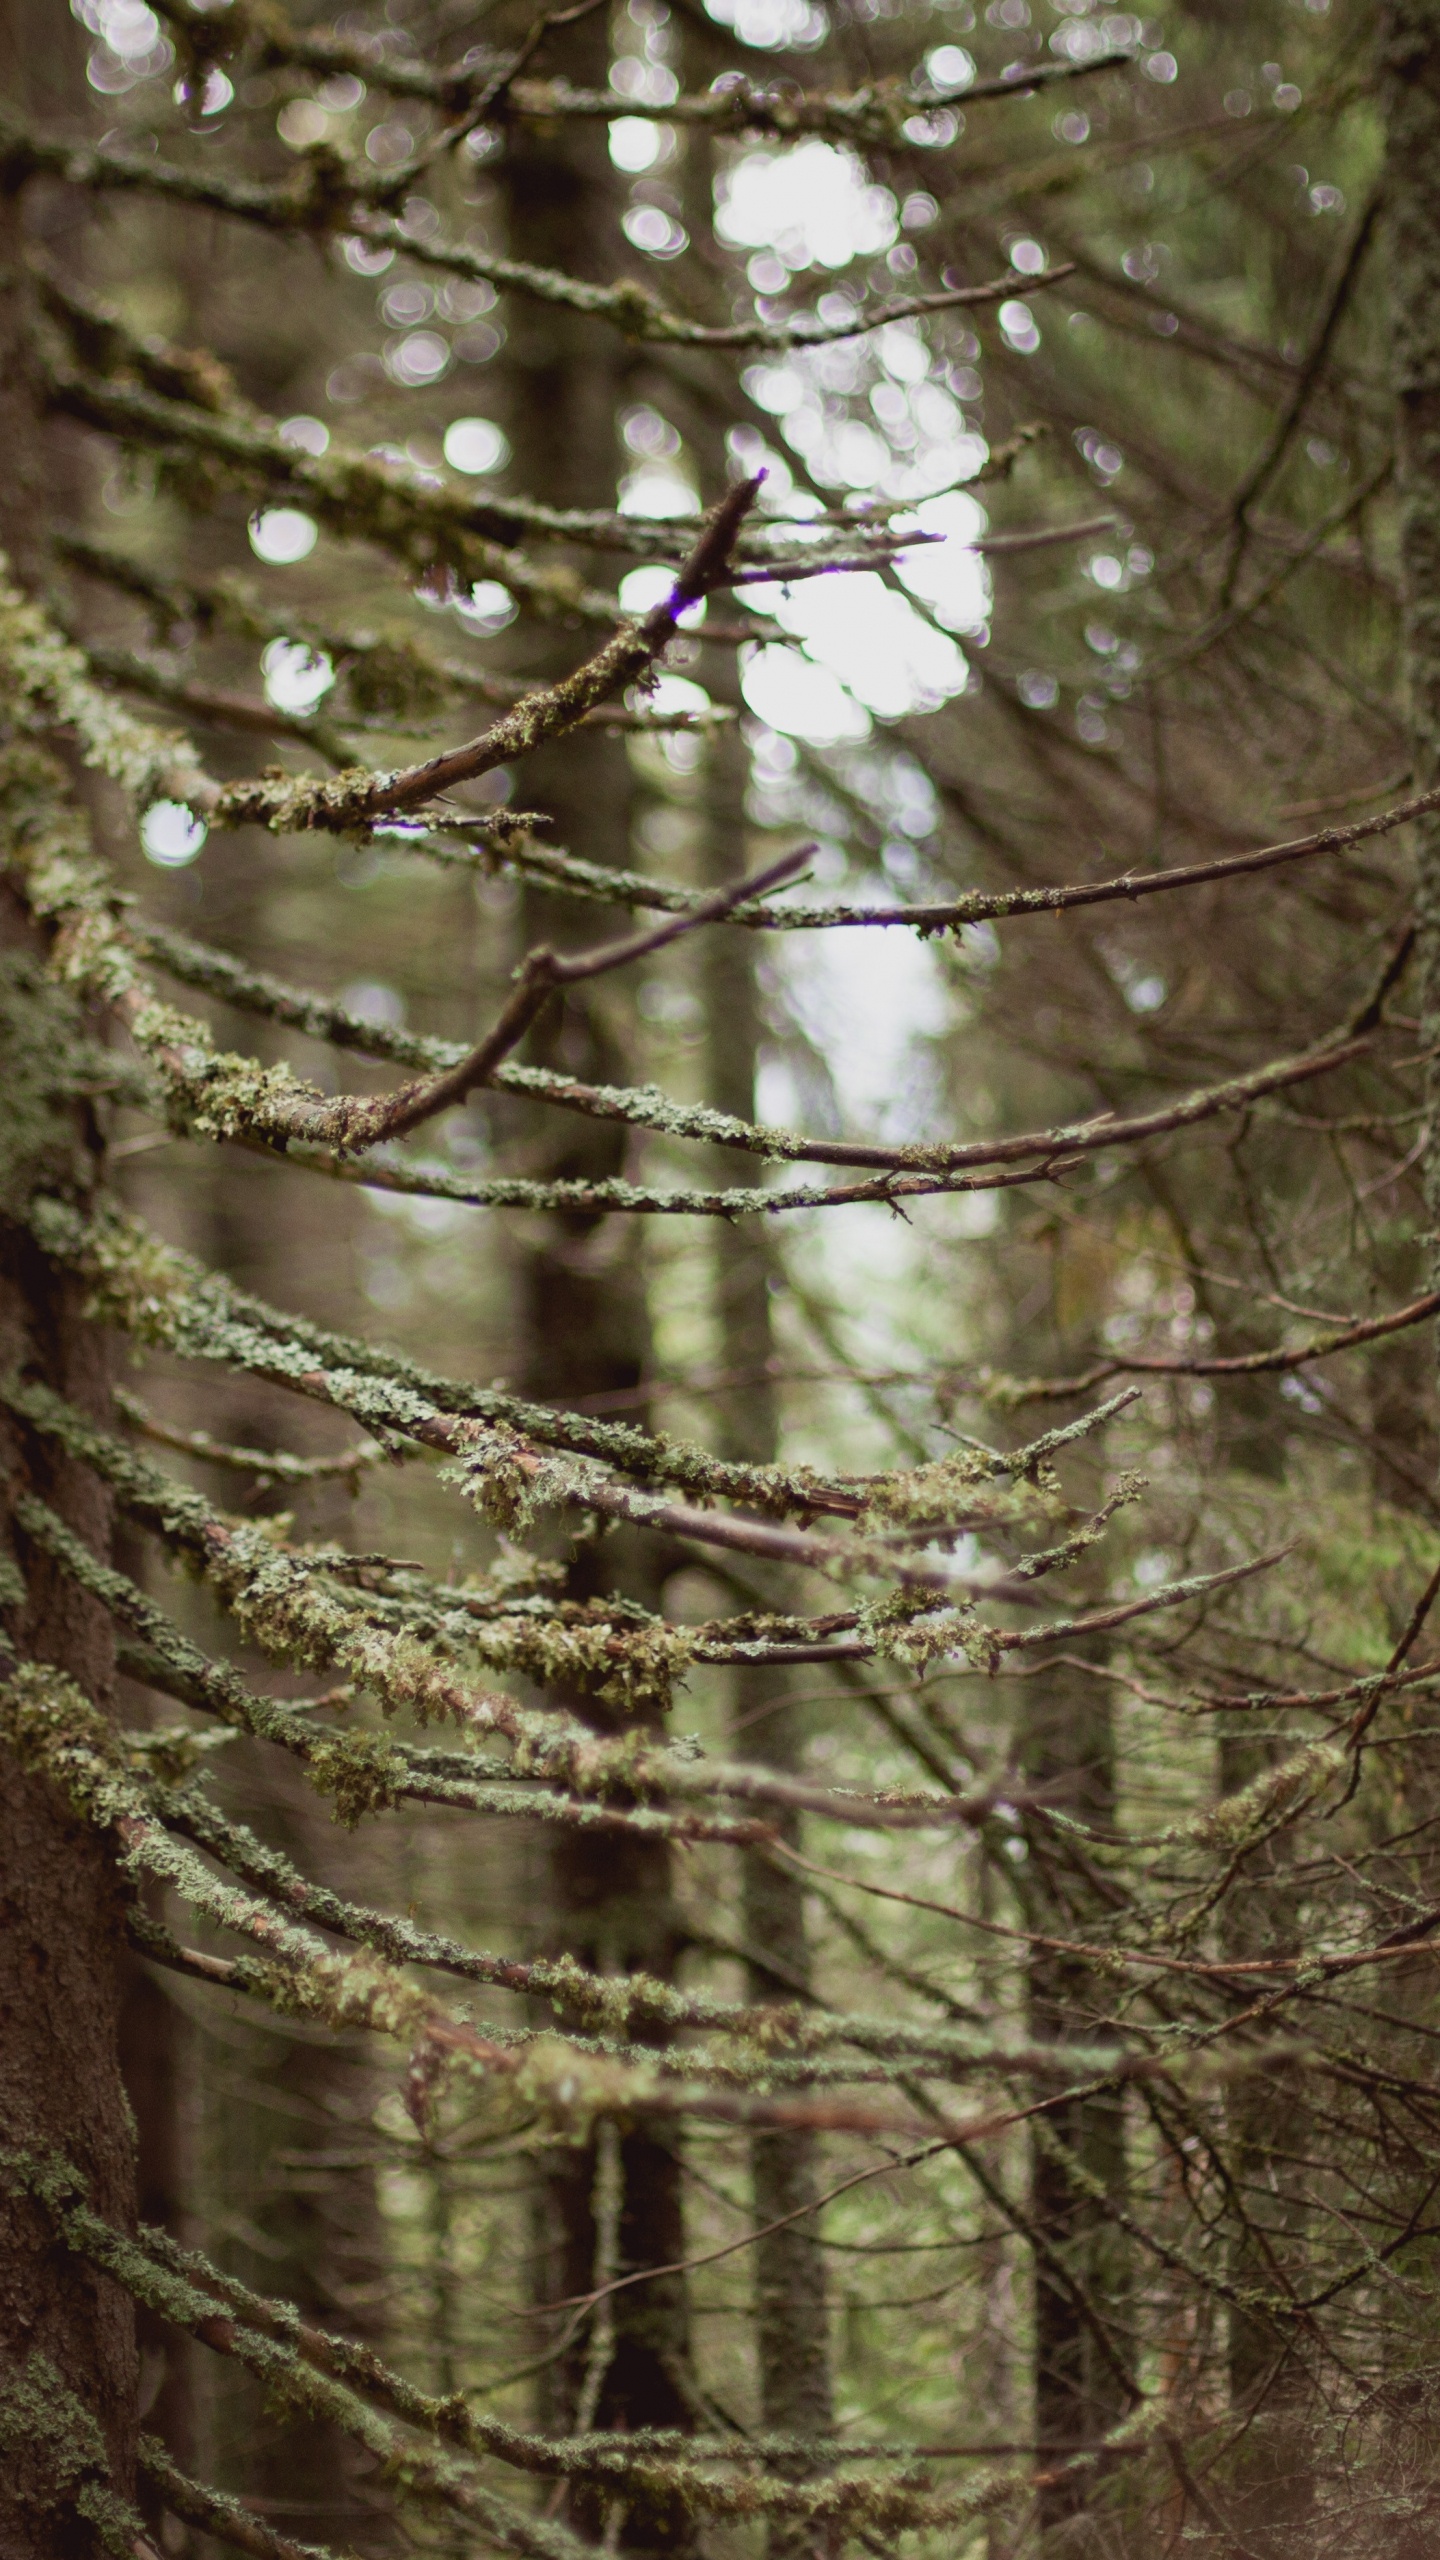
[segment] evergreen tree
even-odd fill
[[[685,13],[350,12],[86,0],[11,14],[0,138],[0,734],[4,1684],[0,1699],[0,2534],[6,2554],[426,2549],[1153,2550],[1158,2532],[1252,2557],[1433,2540],[1433,1599],[1434,1034],[1433,9],[1191,8],[1165,27],[1080,6]],[[139,1966],[184,1998],[211,2132],[241,2074],[229,2160],[254,2159],[261,2019],[336,2151],[269,2138],[260,2185],[237,2199],[216,2138],[177,2197],[174,2109],[123,2014]],[[304,2195],[365,2203],[365,2282],[310,2281]],[[899,938],[930,1071],[853,1107],[893,1022]],[[213,2373],[198,2425],[153,2389],[163,2335]],[[142,2094],[141,2221],[124,2053]]]

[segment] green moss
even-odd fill
[[[1277,1766],[1263,1771],[1245,1788],[1218,1801],[1189,1823],[1172,1827],[1164,1836],[1167,1841],[1187,1839],[1233,1858],[1248,1849],[1314,1799],[1331,1780],[1350,1769],[1350,1753],[1339,1743],[1317,1742],[1293,1754]]]
[[[69,2490],[85,2477],[103,2477],[109,2468],[105,2443],[98,2424],[68,2390],[56,2368],[43,2355],[31,2354],[22,2365],[0,2375],[0,2449],[12,2453],[43,2447],[57,2489]]]

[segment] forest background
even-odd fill
[[[6,1627],[0,1894],[0,2435],[6,2551],[808,2554],[1436,2549],[1435,1681],[1436,937],[1440,921],[1440,8],[1206,0],[1144,18],[1074,0],[642,0],[561,10],[15,0],[4,35],[4,727]]]

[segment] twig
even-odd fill
[[[404,1088],[379,1109],[363,1137],[350,1142],[364,1145],[404,1137],[428,1119],[464,1100],[473,1089],[488,1082],[501,1062],[521,1041],[554,991],[620,968],[665,946],[692,928],[723,919],[738,903],[776,887],[805,867],[814,848],[789,853],[759,872],[716,892],[690,915],[573,957],[561,956],[545,945],[530,953],[523,964],[519,982],[492,1028],[470,1053],[453,1068],[428,1083]]]
[[[672,590],[637,623],[627,622],[594,656],[555,683],[528,694],[478,738],[393,774],[369,774],[305,786],[246,781],[221,789],[208,816],[220,827],[256,822],[288,830],[318,828],[341,833],[414,808],[462,782],[476,778],[568,731],[591,709],[644,679],[671,639],[682,616],[724,578],[737,535],[758,494],[764,474],[737,483],[711,511],[687,559],[677,569]]]

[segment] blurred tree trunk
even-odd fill
[[[1119,2088],[1065,2101],[1039,2121],[1032,2139],[1029,2213],[1034,2239],[1034,2422],[1041,2470],[1102,2439],[1125,2415],[1135,2396],[1128,2384],[1134,2348],[1127,2314],[1128,2246],[1109,2221],[1106,2204],[1123,2199],[1126,2183],[1125,2099]],[[1076,1668],[1056,1663],[1025,1685],[1020,1764],[1027,1789],[1046,1794],[1072,1819],[1110,1832],[1116,1815],[1115,1734],[1109,1687]],[[1105,1908],[1082,1859],[1052,1828],[1031,1825],[1024,1897],[1028,1926],[1040,1933],[1073,1938],[1095,1927]],[[1084,2038],[1093,2031],[1095,2008],[1105,2005],[1096,1976],[1078,1959],[1038,1946],[1026,1958],[1028,2031],[1039,2042]],[[1037,2504],[1042,2532],[1065,2524],[1092,2504],[1094,2481],[1082,2472],[1042,2487]]]
[[[756,2135],[750,2145],[754,2221],[765,2234],[755,2246],[755,2293],[761,2417],[765,2429],[819,2439],[834,2428],[825,2258],[813,2206],[817,2190],[817,2139],[803,2133]],[[713,1238],[719,1364],[729,1383],[720,1403],[718,1445],[725,1456],[749,1464],[773,1460],[778,1446],[770,1235],[761,1221],[718,1221]],[[709,1105],[749,1121],[757,1117],[756,1077],[761,1035],[754,936],[710,934],[701,946]],[[812,1973],[803,1884],[795,1874],[754,1853],[742,1859],[742,1903],[750,1999],[760,2002],[808,1996]],[[804,1732],[785,1669],[741,1666],[733,1675],[732,1712],[735,1750],[747,1759],[789,1774],[802,1766]],[[704,886],[720,885],[745,868],[747,751],[736,727],[726,727],[713,742],[707,776]],[[813,2547],[813,2531],[777,2519],[769,2529],[771,2554],[799,2553]],[[715,1177],[724,1183],[753,1178],[729,1153],[719,1156]],[[776,1823],[783,1836],[799,1843],[799,1817],[787,1814]]]
[[[1260,2549],[1289,2550],[1289,2538],[1302,2530],[1314,2504],[1317,2408],[1298,2337],[1280,2320],[1240,2300],[1231,2302],[1228,2317],[1228,2384],[1236,2446],[1229,2513],[1238,2534],[1254,2537]],[[1266,2072],[1238,2081],[1226,2105],[1231,2186],[1227,2277],[1242,2296],[1276,2297],[1303,2278],[1306,2213],[1294,2195],[1294,2167],[1307,2114],[1303,2070],[1283,2061]],[[1285,1888],[1274,1889],[1291,1856],[1290,1836],[1283,1832],[1245,1857],[1242,1874],[1220,1908],[1224,1956],[1239,1963],[1272,1955],[1287,1939]],[[1225,1390],[1217,1437],[1224,1466],[1277,1488],[1286,1479],[1287,1451],[1283,1415],[1268,1379],[1240,1380]],[[1286,1755],[1289,1737],[1258,1727],[1252,1714],[1219,1718],[1216,1777],[1221,1799],[1236,1798]],[[1217,1344],[1250,1350],[1263,1335],[1266,1318],[1260,1311],[1216,1327]]]
[[[1440,9],[1435,0],[1389,0],[1379,13],[1382,56],[1387,79],[1388,151],[1385,188],[1400,500],[1404,646],[1413,788],[1425,791],[1440,777],[1440,161]],[[1420,941],[1420,1044],[1427,1066],[1430,1137],[1424,1166],[1432,1232],[1440,1227],[1440,1062],[1435,1053],[1440,1034],[1440,816],[1417,822],[1416,919]]]
[[[64,1811],[51,1789],[0,1749],[0,2150],[65,2156],[86,2182],[93,2205],[123,2227],[135,2218],[134,2152],[119,2065],[121,1900],[108,1843]],[[100,2431],[111,2486],[132,2496],[138,2409],[133,2304],[115,2285],[57,2249],[45,2212],[0,2181],[0,2548],[10,2560],[79,2560],[93,2540],[62,2498],[86,2473],[67,2393]],[[16,895],[0,888],[0,1048],[5,1099],[0,1138],[0,1367],[37,1377],[97,1418],[108,1410],[107,1345],[85,1313],[83,1284],[48,1267],[23,1222],[31,1191],[42,1182],[85,1201],[98,1179],[102,1151],[91,1113],[65,1098],[66,1062],[78,1028],[73,1004],[39,980],[42,952]],[[94,1552],[108,1552],[111,1508],[98,1482],[76,1463],[40,1446],[6,1416],[0,1426],[0,1674],[13,1670],[15,1653],[65,1671],[105,1715],[113,1712],[113,1640],[107,1616],[25,1543],[12,1521],[14,1496],[30,1490],[62,1514]],[[44,421],[31,351],[25,258],[33,245],[16,193],[0,188],[0,542],[21,579],[42,581],[50,508],[75,479],[64,433]],[[11,7],[0,26],[0,86],[13,102],[47,108],[47,70],[73,69],[71,24],[29,3]],[[25,786],[18,760],[0,776],[0,829],[15,822],[3,802]],[[78,2451],[69,2473],[52,2458],[68,2440]]]
[[[1385,237],[1400,509],[1403,658],[1413,791],[1432,789],[1440,778],[1440,277],[1440,7],[1432,0],[1388,0],[1378,14],[1386,116]],[[1434,1287],[1440,1266],[1440,910],[1440,819],[1432,814],[1410,830],[1415,852],[1419,1051],[1425,1062],[1427,1130],[1422,1166],[1426,1234],[1396,1247],[1416,1285]],[[1377,1367],[1372,1402],[1377,1490],[1395,1505],[1437,1516],[1435,1348],[1415,1334]],[[1391,2347],[1388,2404],[1396,2466],[1427,2484],[1426,2496],[1406,2499],[1396,2537],[1397,2560],[1422,2560],[1433,2539],[1434,2477],[1433,2319],[1422,2315]],[[1391,1784],[1404,1803],[1403,1830],[1419,1834],[1434,1822],[1438,1791],[1434,1753],[1417,1734],[1390,1762]],[[1426,1971],[1408,1968],[1392,1990],[1392,2002],[1428,2029],[1435,2004]],[[1426,2251],[1408,2247],[1395,2263],[1412,2299],[1428,2300]],[[1409,1725],[1415,1710],[1402,1702],[1389,1715]],[[1409,1604],[1397,1596],[1395,1635]],[[1422,1253],[1430,1269],[1414,1271]]]
[[[194,2138],[195,2052],[183,2010],[163,1972],[132,1952],[123,1951],[120,1973],[119,2055],[124,2086],[134,2122],[139,2219],[190,2246],[198,2239],[194,2216],[196,2157]],[[197,2462],[196,2347],[191,2339],[146,2306],[136,2306],[136,2338],[139,2360],[139,2404],[146,2431],[160,2439],[179,2466],[193,2473]],[[128,1727],[144,1727],[151,1699],[128,1684],[122,1694],[121,1719]],[[153,2532],[161,2529],[164,2510],[144,2483],[137,2503]],[[167,2550],[178,2553],[193,2548],[190,2533],[172,2520]],[[165,1918],[163,1893],[148,1888],[144,1899],[157,1918]],[[121,1538],[120,1566],[136,1579],[141,1558],[126,1558]]]
[[[206,2068],[206,2217],[226,2234],[222,2251],[247,2282],[383,2352],[386,2341],[386,2236],[379,2198],[374,2117],[384,2069],[366,2037],[248,2015],[234,2023],[229,2051],[212,2045]],[[215,2399],[217,2447],[235,2485],[285,2534],[377,2554],[394,2549],[395,2530],[369,2456],[336,2429],[290,2412],[274,2424],[254,2387],[229,2364],[206,2376]],[[350,1290],[350,1239],[358,1204],[317,1183],[277,1181],[272,1168],[233,1156],[216,1167],[201,1250],[206,1261],[269,1300],[297,1304],[296,1275],[304,1275],[302,1312],[343,1324]],[[243,1743],[226,1762],[235,1813],[317,1881],[369,1901],[386,1898],[375,1829],[353,1840],[342,1834],[296,1762],[260,1746]],[[236,1376],[199,1381],[200,1419],[216,1437],[251,1447],[331,1447],[333,1424],[286,1406],[265,1386]],[[263,966],[275,943],[268,906],[278,860],[270,840],[241,838],[211,858],[222,862],[227,941],[240,956]],[[216,1476],[215,1498],[252,1515],[294,1507],[292,1493],[260,1491],[227,1469]],[[346,1492],[333,1485],[303,1495],[303,1534],[343,1534]],[[256,1045],[278,1052],[278,1038],[261,1029]],[[223,765],[227,742],[217,738],[212,756]]]
[[[519,1246],[520,1369],[524,1393],[563,1405],[636,1388],[653,1366],[638,1222],[578,1216],[537,1219]],[[600,2273],[673,2265],[685,2255],[680,2138],[670,2127],[624,2132],[606,2163],[604,2143],[554,2151],[537,2184],[534,2287],[537,2306],[589,2293]],[[560,506],[613,507],[625,350],[603,323],[517,299],[510,308],[511,432],[530,493]],[[668,2275],[613,2296],[606,2322],[581,2328],[542,2376],[542,2417],[552,2428],[689,2428],[695,2419],[686,2279]],[[611,1841],[551,1828],[537,1845],[536,1922],[542,1942],[600,1971],[674,1974],[680,1944],[670,1850],[662,1843]],[[620,206],[604,129],[525,127],[511,131],[503,173],[511,254],[597,280],[613,262]],[[624,741],[587,731],[526,761],[524,799],[552,819],[548,840],[617,867],[631,859],[631,783]],[[552,1004],[527,1049],[531,1060],[602,1082],[631,1082],[624,989],[611,985]],[[526,1125],[528,1169],[543,1177],[610,1178],[625,1166],[625,1130],[553,1112]],[[520,902],[521,945],[578,943],[616,930],[615,913],[527,889]],[[650,1606],[661,1597],[653,1558],[614,1538],[600,1555],[582,1548],[571,1562],[570,1589],[578,1598],[618,1584]],[[632,2502],[620,2528],[625,2551],[682,2551],[692,2546],[693,2524],[679,2499]],[[605,88],[610,45],[603,15],[577,30],[569,76]],[[577,643],[568,634],[527,654],[526,671],[543,678],[573,663]],[[607,2499],[584,2491],[570,2499],[570,2521],[597,2539],[607,2530]],[[592,1696],[564,1695],[557,1700],[605,1731],[631,1721]]]

